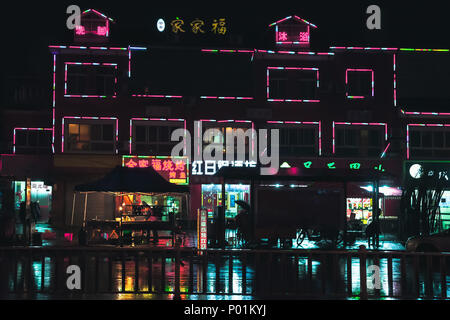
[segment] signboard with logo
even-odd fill
[[[152,167],[156,171],[169,182],[174,183],[180,185],[189,185],[189,167],[187,157],[156,156],[122,156],[122,166],[130,168],[147,168]]]
[[[197,225],[197,248],[202,250],[207,249],[207,222],[208,212],[206,208],[199,208],[198,210]]]
[[[412,182],[420,180],[425,179],[430,182],[435,181],[433,182],[442,181],[446,185],[450,185],[450,161],[433,161],[419,160],[417,161],[413,160],[409,160],[404,162],[404,179],[407,181],[412,181]]]

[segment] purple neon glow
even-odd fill
[[[345,79],[346,89],[346,97],[349,99],[364,99],[367,97],[363,96],[352,96],[348,94],[348,73],[351,72],[371,72],[371,96],[374,97],[374,73],[373,69],[346,69]]]
[[[119,125],[118,121],[119,121],[117,117],[107,117],[87,116],[64,116],[62,119],[62,137],[61,152],[64,153],[64,144],[65,128],[64,124],[66,119],[88,120],[115,120],[115,124],[116,128],[115,133],[115,145],[116,145],[115,149],[115,153],[118,154],[118,142],[119,132],[118,125]]]
[[[321,121],[276,121],[270,120],[272,121],[266,121],[266,123],[271,124],[286,124],[305,125],[317,125],[318,127],[318,149],[319,157],[322,153],[321,128]]]

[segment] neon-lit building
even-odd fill
[[[16,177],[18,158],[32,171],[33,178],[49,182],[53,188],[53,222],[68,225],[74,186],[100,177],[117,165],[124,165],[124,158],[137,164],[133,156],[167,157],[176,143],[169,140],[174,129],[185,128],[192,133],[214,127],[223,133],[239,129],[280,129],[280,163],[287,167],[313,167],[385,170],[394,176],[391,180],[381,182],[383,196],[381,205],[384,216],[398,216],[402,181],[402,163],[407,159],[445,159],[450,157],[450,112],[447,104],[431,99],[425,101],[407,96],[412,88],[407,88],[418,74],[408,72],[409,66],[422,57],[432,62],[449,60],[449,49],[418,49],[394,47],[350,46],[330,46],[327,50],[314,48],[314,37],[320,37],[320,27],[295,15],[269,23],[261,33],[270,33],[274,42],[267,48],[230,47],[224,48],[170,46],[134,44],[112,45],[111,24],[116,22],[99,11],[89,9],[82,13],[81,25],[74,30],[74,44],[49,44],[51,58],[51,97],[47,107],[45,121],[38,118],[3,117],[3,134],[12,142],[2,158],[2,176]],[[195,221],[198,207],[206,207],[210,212],[223,203],[219,181],[212,175],[222,166],[218,162],[207,168],[203,162],[192,162],[187,173],[191,194],[190,212],[185,212],[183,219]],[[367,200],[370,186],[361,184],[349,187],[347,211],[366,223],[371,214],[371,202]],[[235,217],[237,210],[236,200],[249,201],[249,186],[237,181],[226,186],[226,218]],[[252,153],[257,146],[251,136],[246,146]],[[31,135],[37,136],[42,146],[31,143]],[[201,153],[191,143],[192,154]],[[36,166],[36,156],[46,165]],[[235,166],[253,166],[253,163],[239,163]],[[49,169],[40,174],[38,166]],[[37,155],[27,155],[28,150],[34,150]],[[202,128],[194,126],[195,120],[202,124]],[[435,79],[417,79],[428,83]]]

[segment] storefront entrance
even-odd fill
[[[225,187],[226,198],[225,205],[225,219],[234,219],[238,212],[239,208],[236,202],[237,200],[241,200],[249,203],[250,199],[250,185],[246,184],[226,184]],[[207,209],[209,218],[214,216],[215,207],[222,206],[222,186],[219,184],[202,184],[201,191],[201,206]]]
[[[52,204],[52,186],[47,186],[41,181],[31,181],[31,202],[38,202],[40,209],[40,214],[38,222],[48,222],[50,215],[51,208]],[[13,181],[12,185],[14,192],[15,206],[16,212],[19,212],[20,207],[20,203],[26,200],[26,181]]]

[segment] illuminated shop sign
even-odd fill
[[[174,183],[180,185],[189,185],[189,170],[188,166],[187,157],[154,156],[122,156],[122,166],[130,168],[147,168],[152,167],[156,171],[169,182]]]
[[[209,21],[202,19],[197,18],[187,21],[181,18],[177,17],[170,22],[170,29],[172,33],[177,34],[188,32],[195,34],[203,34],[210,33],[220,35],[225,35],[227,32],[227,22],[225,18],[221,18],[213,19]]]
[[[433,179],[449,182],[450,180],[450,161],[405,161],[404,167],[405,173],[405,178],[414,180],[422,178]]]
[[[383,164],[378,162],[364,163],[352,161],[337,161],[339,160],[334,161],[314,160],[306,161],[301,162],[300,167],[304,169],[319,169],[323,168],[331,170],[340,169],[346,169],[354,171],[365,169],[372,169],[376,171],[385,172],[386,170]]]
[[[198,209],[197,226],[197,248],[202,250],[207,249],[207,224],[208,212],[206,208],[200,208],[202,209]]]
[[[212,160],[207,160],[203,161],[192,161],[192,175],[214,175],[222,166],[229,167],[240,167],[255,168],[257,163],[254,161],[247,161],[249,160],[241,161],[234,161],[218,160],[220,161]]]

